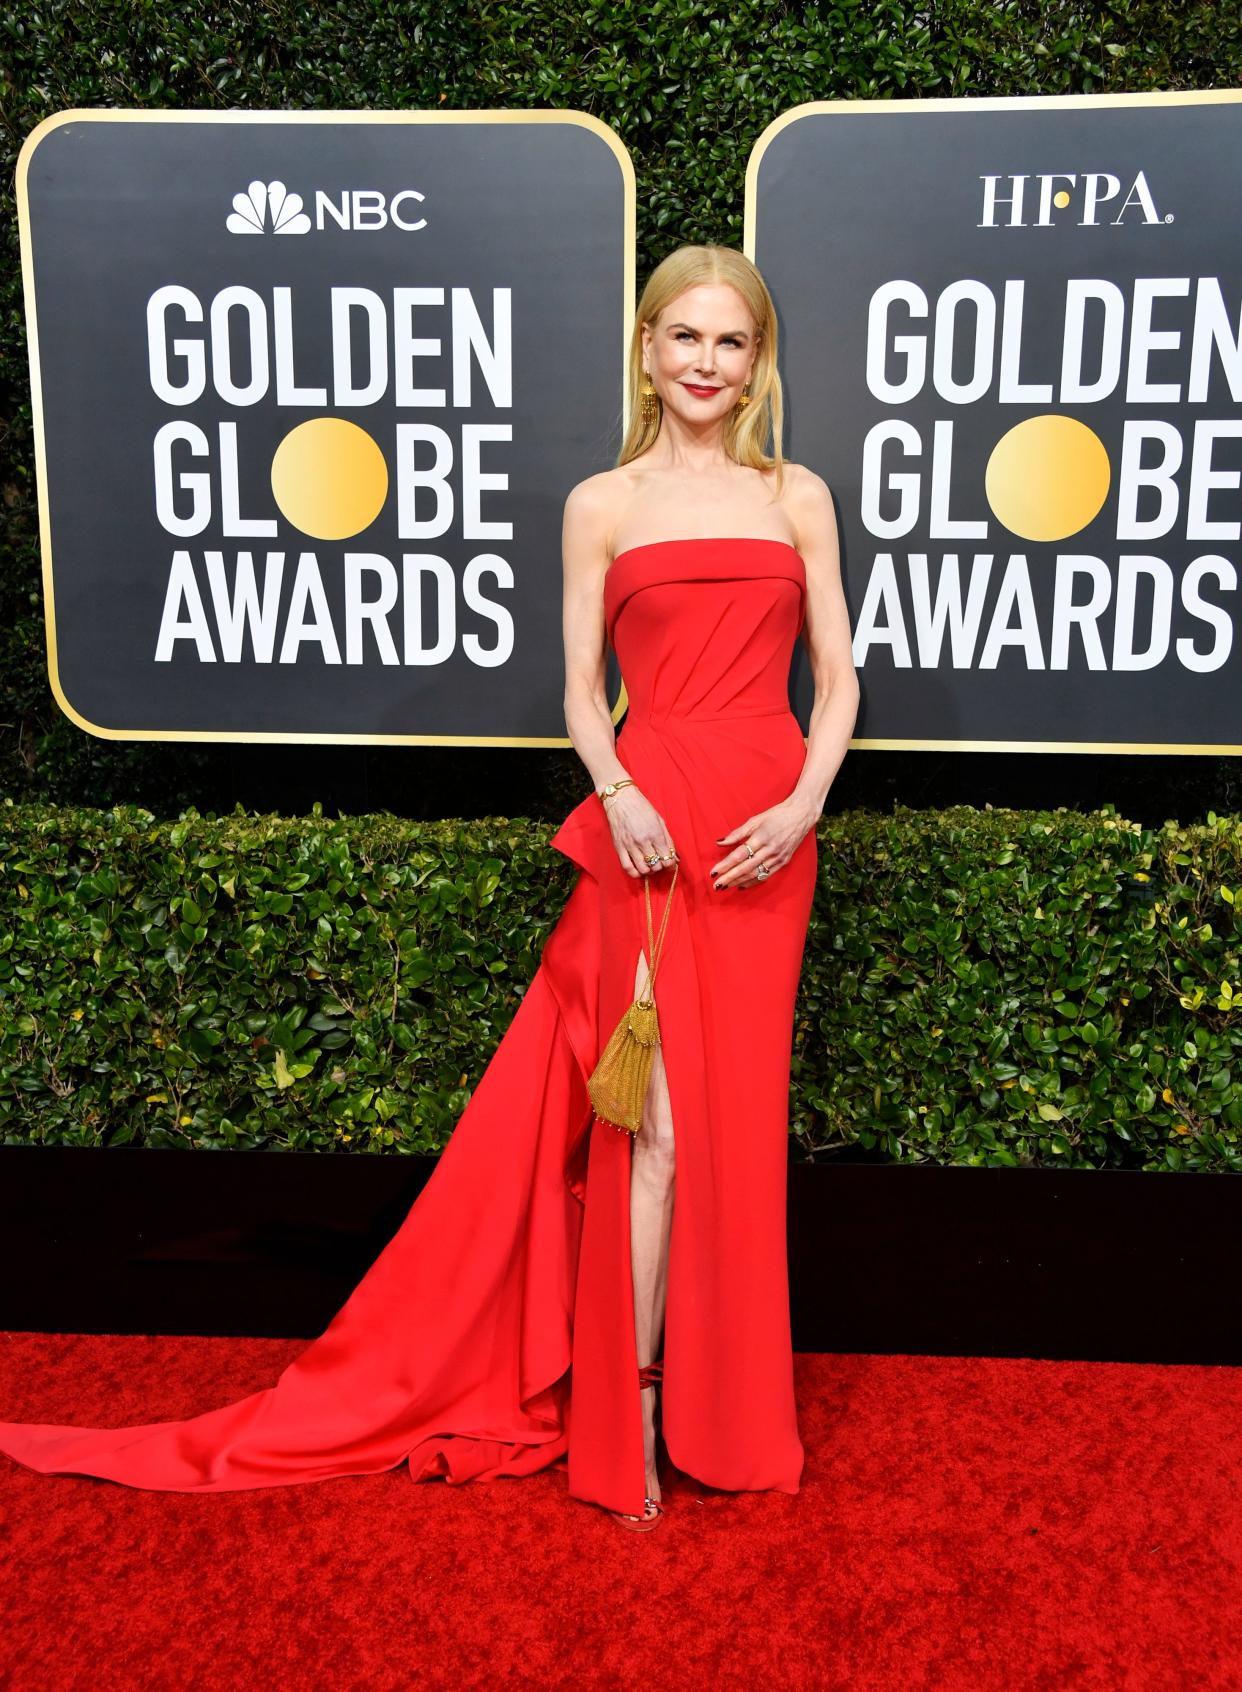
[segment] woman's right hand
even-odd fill
[[[677,855],[664,820],[636,786],[626,786],[611,798],[603,802],[613,840],[622,867],[628,875],[636,878],[670,868]],[[653,854],[660,854],[662,861],[672,854],[672,860],[650,864],[645,860]]]

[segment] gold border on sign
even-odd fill
[[[783,130],[806,116],[829,114],[877,114],[899,118],[912,113],[996,112],[1061,108],[1231,104],[1242,101],[1242,91],[1228,89],[1042,96],[923,98],[892,100],[809,101],[793,106],[774,119],[757,137],[748,160],[745,181],[743,251],[752,263],[758,263],[755,253],[758,173],[767,148]],[[850,749],[1133,753],[1225,755],[1242,753],[1241,744],[1024,740],[873,738],[863,736],[849,740]]]
[[[636,186],[632,159],[616,131],[591,114],[566,108],[384,111],[347,109],[304,112],[188,109],[145,111],[110,108],[67,108],[44,119],[25,137],[16,164],[16,193],[31,383],[48,673],[52,694],[63,713],[78,726],[96,737],[118,740],[214,741],[240,743],[381,744],[571,747],[570,737],[458,736],[443,734],[389,734],[306,732],[114,729],[90,722],[70,704],[62,688],[58,669],[50,523],[32,241],[27,192],[27,172],[36,147],[51,131],[71,122],[300,124],[331,123],[434,124],[523,123],[576,125],[594,134],[610,148],[621,170],[623,193],[623,294],[621,367],[624,372],[635,307]],[[628,424],[628,390],[623,390],[623,433]],[[624,686],[611,714],[616,721],[625,699]]]

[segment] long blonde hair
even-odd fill
[[[654,443],[660,428],[662,403],[657,400],[655,417],[644,421],[640,395],[643,368],[642,323],[654,325],[663,311],[686,289],[699,285],[729,284],[743,297],[753,318],[758,345],[749,386],[750,405],[734,410],[723,426],[726,453],[740,464],[764,470],[775,468],[778,496],[783,482],[783,395],[777,366],[778,328],[773,300],[759,271],[743,253],[729,247],[711,244],[682,246],[661,260],[646,283],[637,306],[627,361],[627,385],[629,420],[616,462],[618,467],[639,456]]]

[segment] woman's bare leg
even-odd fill
[[[632,1267],[638,1366],[654,1361],[659,1352],[665,1313],[668,1255],[674,1194],[675,1154],[672,1115],[662,1051],[657,1044],[640,1130],[633,1143],[630,1202]],[[642,1390],[647,1495],[657,1499],[661,1496],[656,1467],[654,1423],[655,1387]],[[646,964],[641,952],[635,982],[635,995],[642,990],[646,977]]]

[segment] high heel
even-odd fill
[[[608,1512],[619,1524],[632,1531],[649,1531],[656,1526],[664,1514],[661,1502],[647,1495],[644,1500],[645,1515],[639,1516],[612,1510]],[[639,1368],[639,1391],[647,1388],[662,1389],[662,1359]],[[653,1417],[653,1426],[658,1447],[661,1390],[657,1390],[657,1396]]]

